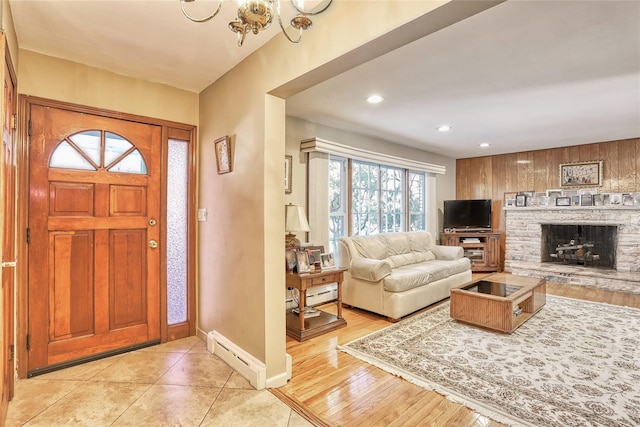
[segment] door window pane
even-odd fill
[[[125,153],[134,146],[130,142],[116,134],[108,132],[106,132],[105,139],[105,156],[104,163],[105,167],[110,166],[114,161]]]
[[[187,284],[188,228],[188,142],[170,139],[168,145],[167,201],[167,299],[168,321],[169,325],[180,323],[187,320]]]
[[[130,153],[124,158],[115,165],[109,168],[109,172],[129,173],[140,174],[146,174],[147,172],[146,164],[140,152],[136,149]]]
[[[63,141],[56,147],[51,156],[49,166],[52,168],[60,168],[80,170],[90,170],[94,171],[97,169],[71,145],[67,141]]]
[[[68,138],[96,165],[101,165],[100,157],[101,151],[101,132],[97,130],[87,131],[74,134]]]

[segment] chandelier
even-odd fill
[[[237,18],[228,24],[230,30],[236,33],[238,46],[242,46],[246,35],[250,32],[257,34],[271,25],[275,13],[282,31],[287,39],[293,43],[297,43],[301,40],[303,31],[311,27],[312,23],[310,16],[318,15],[327,9],[333,0],[323,0],[314,8],[310,10],[304,10],[304,0],[289,0],[298,14],[290,20],[291,27],[298,30],[298,35],[290,36],[283,24],[280,12],[280,0],[238,0],[238,5]],[[219,0],[217,6],[210,15],[200,18],[193,17],[188,13],[185,4],[195,2],[195,0],[180,0],[182,12],[189,20],[199,23],[208,21],[217,15],[221,8],[223,0]]]

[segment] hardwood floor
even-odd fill
[[[347,323],[346,327],[301,343],[287,337],[287,351],[293,358],[293,377],[286,386],[271,391],[318,426],[422,426],[498,427],[503,425],[457,404],[451,402],[438,393],[428,391],[361,361],[336,349],[337,344],[343,344],[390,325],[384,317],[357,309],[342,309]],[[589,288],[547,283],[548,294],[640,308],[640,294],[625,294]],[[335,313],[335,303],[320,306],[323,310]],[[474,278],[482,276],[474,273]]]

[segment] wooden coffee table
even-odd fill
[[[542,308],[546,302],[546,281],[542,279],[518,276],[502,273],[497,273],[467,283],[451,289],[450,310],[451,317],[459,321],[507,333],[512,332]]]

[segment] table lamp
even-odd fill
[[[285,244],[286,248],[298,247],[300,246],[300,242],[293,233],[293,231],[298,231],[309,232],[310,228],[303,207],[289,203],[286,207],[285,214],[285,230],[287,234],[285,237]]]

